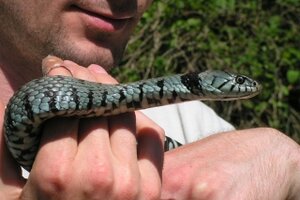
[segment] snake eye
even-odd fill
[[[238,84],[243,84],[245,81],[245,77],[239,76],[237,76],[236,79],[235,79]]]

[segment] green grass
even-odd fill
[[[190,71],[199,71],[207,69],[220,69],[242,73],[260,81],[263,86],[263,91],[259,96],[250,100],[220,103],[212,102],[207,102],[216,112],[239,128],[259,127],[264,126],[272,127],[280,130],[299,142],[300,134],[300,10],[300,1],[296,0],[247,1],[225,0],[204,1],[186,0],[167,0],[163,1],[155,1],[143,18],[135,34],[130,42],[121,67],[113,71],[120,81],[125,82],[137,80],[143,78],[153,77]]]

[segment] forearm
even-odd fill
[[[173,151],[166,153],[163,174],[163,182],[162,199],[177,198],[193,199],[193,198],[214,199],[246,199],[295,199],[300,198],[299,193],[299,183],[300,159],[299,146],[294,142],[282,134],[272,129],[252,129],[248,130],[215,135]]]

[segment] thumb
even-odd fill
[[[21,190],[23,187],[25,183],[25,179],[23,179],[21,173],[21,169],[9,152],[5,143],[3,126],[5,109],[3,102],[0,101],[0,194],[12,194],[16,195],[20,194]]]

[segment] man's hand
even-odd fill
[[[260,128],[221,134],[217,134],[196,142],[171,151],[166,153],[164,163],[163,176],[162,199],[200,199],[211,200],[215,199],[238,200],[271,200],[300,199],[300,150],[298,145],[289,138],[273,129],[265,128]]]
[[[39,151],[27,182],[21,179],[16,165],[4,148],[3,141],[1,145],[1,155],[5,154],[0,161],[5,166],[1,171],[2,184],[9,186],[6,191],[0,191],[6,199],[84,199],[159,199],[161,187],[161,175],[163,160],[163,143],[164,139],[163,130],[141,113],[137,112],[115,116],[84,119],[70,118],[66,119],[53,119],[46,123],[44,127]],[[64,61],[49,56],[44,63],[48,68],[49,75],[65,75],[96,82],[109,83],[117,83],[100,66],[92,65],[87,68],[82,67],[70,61]],[[10,183],[7,177],[4,181],[5,174],[11,174]]]
[[[161,186],[161,175],[163,155],[163,131],[154,123],[140,113],[136,112],[112,117],[104,117],[89,119],[55,119],[50,121],[45,125],[39,151],[27,183],[21,176],[18,166],[11,157],[4,144],[2,136],[0,140],[0,199],[145,199],[158,199],[161,191],[161,199],[226,199],[230,200],[243,199],[273,200],[290,199],[300,199],[300,157],[299,146],[290,139],[277,131],[272,129],[255,129],[218,134],[171,151],[165,154],[164,168],[162,173],[163,181]],[[101,67],[94,65],[84,68],[70,61],[61,61],[63,66],[49,70],[50,75],[61,74],[98,82],[111,83],[117,83]],[[4,105],[0,103],[0,129],[2,129],[4,110]],[[55,65],[56,59],[53,64],[49,60],[50,65]]]

